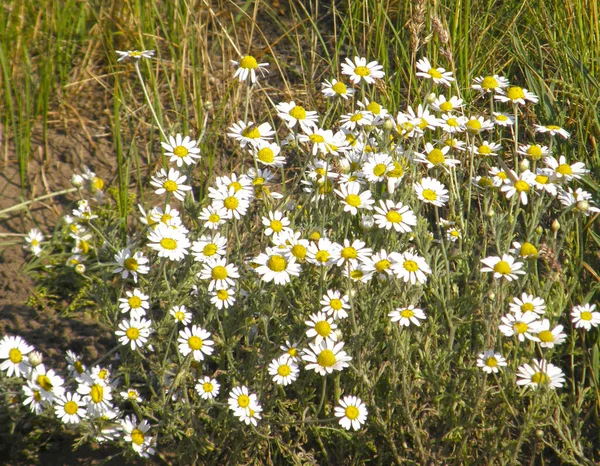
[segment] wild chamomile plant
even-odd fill
[[[207,180],[199,169],[203,154],[195,137],[160,127],[164,166],[157,166],[145,188],[156,196],[128,213],[126,225],[119,225],[113,200],[89,171],[72,179],[82,199],[49,241],[38,230],[29,233],[26,246],[47,268],[40,271],[52,277],[70,277],[101,325],[114,333],[113,347],[97,361],[88,361],[69,351],[63,368],[49,368],[21,336],[6,335],[0,344],[1,369],[5,378],[18,379],[12,395],[34,414],[68,424],[86,440],[116,443],[145,458],[162,452],[176,455],[181,462],[228,463],[363,462],[375,458],[385,464],[452,462],[465,465],[483,459],[508,465],[543,448],[550,457],[585,464],[594,457],[591,434],[577,419],[593,414],[598,386],[586,348],[596,344],[600,315],[579,282],[577,255],[567,267],[563,257],[579,245],[582,228],[599,209],[580,183],[587,173],[586,165],[561,154],[569,132],[554,124],[534,126],[536,95],[498,74],[478,77],[471,83],[456,83],[453,73],[423,57],[415,64],[420,93],[402,108],[385,108],[386,73],[377,61],[351,56],[323,82],[324,109],[312,108],[295,99],[273,99],[269,115],[251,112],[250,98],[270,90],[263,86],[269,67],[249,54],[235,62],[233,77],[246,92],[247,104],[225,132],[244,166]],[[121,58],[135,58],[137,77],[146,89],[137,60],[153,58],[150,52],[120,52]],[[208,183],[207,196],[196,198],[198,183]],[[563,431],[570,422],[579,436]]]

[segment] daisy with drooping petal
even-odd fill
[[[174,318],[176,322],[182,323],[183,325],[187,325],[191,322],[192,316],[191,312],[187,310],[186,306],[182,305],[180,306],[174,306],[169,312]]]
[[[528,242],[521,243],[516,241],[512,243],[512,247],[509,251],[510,253],[515,254],[524,259],[534,259],[538,257],[538,251],[536,247],[532,244]]]
[[[69,372],[69,376],[73,378],[78,382],[81,382],[86,374],[86,368],[82,361],[80,357],[72,351],[68,350],[65,358],[68,364],[67,369]]]
[[[448,192],[444,185],[434,178],[426,177],[419,182],[415,182],[413,185],[417,198],[426,203],[442,208],[449,199]]]
[[[368,411],[365,405],[360,398],[353,396],[345,396],[344,398],[340,399],[339,404],[335,409],[334,415],[339,418],[339,424],[347,430],[354,429],[355,431],[360,429],[361,426],[366,422]]]
[[[372,61],[368,63],[366,58],[356,56],[353,61],[348,58],[345,59],[345,63],[341,63],[342,74],[349,76],[349,79],[355,84],[365,81],[368,85],[374,83],[376,79],[380,79],[384,77],[383,66],[376,61]]]
[[[535,297],[524,292],[520,298],[513,297],[513,302],[509,304],[509,309],[514,312],[521,312],[522,314],[526,314],[532,312],[539,315],[543,315],[545,313],[546,307],[544,299],[539,297]]]
[[[519,275],[525,275],[526,273],[522,268],[524,264],[521,262],[516,262],[515,258],[507,254],[503,254],[502,257],[496,256],[491,256],[481,260],[481,262],[486,266],[479,270],[482,272],[493,272],[493,278],[503,278],[509,281],[516,280]]]
[[[253,393],[249,393],[248,387],[242,385],[235,387],[230,391],[229,395],[228,404],[231,410],[235,412],[240,410],[244,410],[248,412],[253,409],[260,405],[258,403],[257,395]]]
[[[358,214],[358,209],[372,210],[372,205],[374,202],[371,192],[368,190],[360,192],[361,186],[358,182],[351,182],[340,186],[339,190],[335,189],[335,193],[342,198],[342,202],[344,206],[344,211],[349,212],[353,215]]]
[[[262,253],[252,261],[259,265],[255,270],[265,282],[269,282],[273,281],[276,285],[282,285],[290,282],[290,276],[298,276],[301,269],[294,256],[286,255],[282,253],[276,248],[267,248],[266,253]]]
[[[353,131],[358,127],[359,128],[364,126],[371,125],[373,121],[373,115],[369,111],[361,110],[357,110],[351,113],[342,115],[340,118],[340,127],[346,130]]]
[[[596,307],[596,304],[591,304],[587,303],[583,305],[578,305],[574,306],[571,312],[572,321],[576,328],[582,328],[588,331],[593,327],[599,326],[600,322],[600,313],[595,311]]]
[[[184,164],[191,165],[197,162],[197,159],[200,159],[200,150],[197,146],[197,141],[193,140],[188,136],[184,138],[178,133],[175,137],[171,136],[168,137],[168,142],[161,142],[161,146],[165,149],[165,155],[170,157],[169,162],[175,162],[179,168]]]
[[[326,238],[320,238],[317,243],[312,242],[308,245],[306,260],[310,263],[320,266],[328,267],[334,264],[340,259],[341,247],[339,244],[332,242]]]
[[[419,71],[415,75],[428,79],[432,79],[435,84],[441,84],[449,88],[451,82],[455,80],[450,71],[446,71],[445,69],[440,67],[436,68],[433,67],[427,58],[423,57],[417,62],[416,66]]]
[[[127,442],[131,442],[131,445],[135,452],[139,454],[141,457],[146,458],[155,453],[154,446],[154,440],[148,433],[150,426],[146,420],[142,420],[138,425],[135,415],[127,416],[121,421],[121,427],[124,433],[124,440]]]
[[[501,367],[507,366],[506,359],[499,353],[497,353],[493,350],[488,350],[478,355],[477,363],[477,367],[480,367],[484,372],[489,374],[494,373],[498,373]]]
[[[40,389],[31,381],[27,379],[27,385],[22,385],[22,390],[25,398],[22,402],[24,406],[29,406],[30,411],[34,414],[38,415],[42,413],[46,406],[50,406],[52,402],[43,398],[42,397]]]
[[[208,376],[206,376],[200,379],[199,379],[195,386],[196,392],[200,395],[202,399],[206,400],[210,400],[215,399],[218,394],[220,390],[220,385],[217,380]]]
[[[493,122],[496,126],[505,127],[512,126],[514,123],[514,117],[506,113],[500,112],[493,112]]]
[[[463,126],[468,133],[473,134],[478,134],[484,131],[489,131],[493,129],[494,125],[492,121],[486,119],[482,116],[472,116],[467,119]]]
[[[411,250],[392,256],[392,270],[398,279],[401,279],[405,282],[409,282],[413,285],[417,283],[423,284],[427,282],[427,276],[433,272],[425,260],[425,259],[412,250]]]
[[[130,248],[125,248],[117,253],[114,257],[119,267],[113,270],[113,273],[121,273],[122,279],[127,279],[131,273],[135,283],[138,283],[138,274],[144,275],[148,273],[150,269],[148,265],[149,259],[142,254],[141,250],[132,255]]]
[[[320,301],[322,308],[322,312],[326,313],[336,319],[342,319],[347,317],[348,315],[347,311],[350,310],[349,297],[348,295],[342,296],[340,291],[334,290],[328,290]]]
[[[559,126],[555,125],[534,125],[535,131],[537,133],[548,133],[552,136],[559,135],[564,139],[568,139],[570,137],[570,133],[565,130]]]
[[[230,288],[226,289],[227,288],[217,289],[217,288],[209,292],[210,298],[211,303],[217,307],[220,310],[224,308],[226,309],[233,305],[236,301],[234,289]]]
[[[191,250],[196,262],[205,262],[211,259],[216,259],[225,256],[227,249],[227,239],[218,233],[213,237],[207,236],[203,236],[198,240],[193,242]]]
[[[566,334],[561,331],[565,328],[561,325],[558,325],[551,329],[550,328],[550,321],[547,319],[543,319],[535,324],[535,330],[536,334],[533,340],[539,342],[542,348],[552,348],[556,345],[562,344],[566,338]]]
[[[290,384],[298,378],[299,370],[298,366],[288,354],[284,354],[278,358],[274,359],[270,364],[268,369],[269,375],[273,376],[273,381],[279,385],[283,385],[285,386]]]
[[[300,360],[300,355],[301,351],[297,343],[298,342],[291,342],[287,339],[284,344],[280,346],[280,349],[285,352],[285,354],[289,356],[292,361],[296,362]]]
[[[439,166],[453,168],[461,162],[459,160],[451,158],[446,158],[446,155],[449,151],[451,147],[445,146],[440,149],[433,146],[430,142],[425,143],[425,153],[417,152],[415,154],[415,161],[426,164],[427,170]]]
[[[511,313],[507,314],[501,318],[502,324],[499,325],[499,330],[507,337],[516,336],[520,342],[525,341],[525,338],[531,340],[535,339],[534,335],[539,316],[537,314],[530,312],[524,314],[519,311],[514,311]]]
[[[227,210],[223,207],[216,207],[213,205],[203,208],[199,216],[200,220],[204,221],[203,227],[208,228],[212,230],[218,229],[221,225],[225,223],[228,215]]]
[[[83,395],[83,401],[86,405],[87,415],[91,417],[100,417],[112,409],[112,386],[101,379],[93,379],[91,378],[79,384],[76,392]]]
[[[306,363],[305,370],[314,370],[320,375],[324,376],[333,372],[334,370],[339,371],[348,366],[352,358],[343,350],[344,344],[342,341],[335,343],[329,340],[324,340],[318,345],[314,343],[309,343],[309,348],[304,350],[302,358]]]
[[[155,193],[159,195],[166,193],[172,195],[177,199],[181,201],[185,200],[185,195],[186,191],[190,191],[192,187],[183,183],[186,181],[187,177],[174,168],[170,168],[168,173],[163,169],[159,170],[159,172],[152,177],[150,184],[156,188]]]
[[[24,238],[26,243],[27,243],[25,247],[31,251],[34,255],[38,256],[41,252],[41,247],[40,245],[43,240],[44,242],[44,236],[39,229],[33,227]]]
[[[187,327],[180,331],[178,340],[179,346],[179,351],[184,357],[191,353],[195,361],[203,361],[206,355],[211,355],[214,350],[214,341],[210,339],[211,335],[208,331],[194,324],[191,328]]]
[[[263,165],[270,166],[277,168],[281,168],[286,164],[286,158],[280,155],[281,149],[279,145],[266,141],[259,141],[250,147],[250,151],[255,159]]]
[[[19,336],[13,336],[5,335],[0,342],[0,359],[4,360],[0,365],[0,370],[5,371],[8,377],[16,376],[17,377],[25,376],[29,373],[30,365],[27,355],[33,351],[34,347],[29,345],[28,343]]]
[[[214,289],[223,289],[235,286],[235,279],[239,278],[238,268],[232,264],[228,264],[226,258],[219,258],[217,259],[209,259],[207,262],[203,263],[203,268],[201,272],[199,278],[205,280],[211,280],[209,284],[208,291],[212,291]]]
[[[114,333],[119,337],[118,339],[121,344],[125,346],[129,345],[134,352],[138,347],[140,349],[146,345],[149,336],[151,332],[151,321],[143,318],[139,319],[132,318],[131,320],[124,320],[118,325],[119,330]]]
[[[501,187],[501,191],[505,193],[508,200],[516,194],[523,205],[528,205],[528,193],[533,191],[533,187],[535,184],[535,174],[528,170],[526,170],[517,175],[513,170],[509,170],[512,175],[508,177],[505,183]]]
[[[293,101],[289,102],[283,102],[276,105],[277,115],[284,120],[289,128],[294,128],[298,123],[300,127],[317,127],[318,115],[316,111],[308,111],[303,107],[297,104]]]
[[[140,318],[144,316],[149,308],[149,296],[142,293],[140,289],[136,288],[132,291],[126,291],[126,297],[118,299],[120,302],[119,307],[122,313],[130,312],[131,318]]]
[[[250,55],[244,55],[239,62],[232,60],[231,61],[237,68],[233,76],[233,79],[238,78],[240,82],[249,81],[253,84],[257,81],[257,70],[263,78],[268,72],[267,67],[269,63],[258,63],[257,59]]]
[[[389,230],[393,228],[396,232],[409,233],[417,223],[417,219],[410,207],[405,205],[401,202],[395,203],[392,200],[389,199],[385,200],[379,200],[379,206],[374,207],[376,214],[373,215],[378,227],[384,229]]]
[[[256,145],[260,141],[266,142],[272,139],[275,132],[271,126],[270,123],[266,122],[259,125],[252,122],[245,123],[244,121],[240,120],[238,122],[233,124],[228,130],[229,131],[228,136],[236,140],[240,143],[240,147],[243,148],[248,144]]]
[[[234,218],[239,220],[241,217],[245,215],[250,204],[248,199],[243,190],[236,191],[234,187],[231,187],[227,189],[221,189],[212,193],[214,197],[213,200],[213,206],[218,210],[226,212],[226,218]]]
[[[347,100],[355,92],[353,89],[349,88],[342,82],[332,78],[331,82],[326,79],[322,84],[322,92],[325,96],[329,98],[334,97],[341,97]]]
[[[463,105],[463,100],[456,96],[451,96],[449,100],[443,95],[438,95],[432,103],[431,106],[433,109],[444,113],[449,113],[458,110],[462,109]]]
[[[133,388],[130,388],[125,391],[121,392],[120,395],[122,397],[126,400],[138,403],[141,403],[143,400],[138,390]]]
[[[562,189],[558,197],[558,198],[562,205],[567,208],[574,207],[575,210],[588,217],[592,213],[596,213],[600,212],[600,208],[596,207],[592,199],[592,195],[581,188],[577,188],[574,192],[570,186],[566,190]]]
[[[570,181],[573,179],[579,179],[590,171],[585,168],[585,164],[581,162],[577,162],[572,164],[568,164],[566,158],[561,155],[558,161],[552,156],[544,158],[544,162],[550,171],[550,175],[553,180],[561,181]]]
[[[174,261],[180,261],[189,253],[188,249],[190,246],[190,241],[183,233],[165,226],[161,224],[155,229],[149,232],[148,237],[148,242],[147,246],[157,251],[158,253],[158,257],[164,257]]]
[[[335,342],[338,340],[338,336],[336,332],[337,326],[333,321],[333,317],[328,317],[323,311],[309,316],[309,320],[305,321],[305,323],[309,328],[306,332],[307,337],[314,338],[314,342],[318,345],[323,341],[328,341]]]
[[[385,180],[386,173],[394,169],[393,158],[387,154],[381,153],[372,153],[364,163],[361,170],[362,173],[367,180],[372,183],[379,182]]]
[[[538,97],[534,94],[530,92],[526,89],[516,86],[511,86],[505,91],[501,89],[497,90],[497,93],[494,97],[495,100],[502,102],[508,102],[514,105],[526,105],[527,101],[534,103],[538,103]]]
[[[291,221],[280,211],[270,211],[267,217],[262,217],[262,222],[263,226],[267,227],[264,232],[267,237],[273,235],[274,238],[278,238],[282,234],[288,234],[293,232],[292,228],[289,227]]]
[[[132,51],[134,50],[126,51],[118,51],[117,49],[116,53],[120,56],[117,60],[119,62],[127,58],[133,58],[138,60],[142,58],[150,59],[154,56],[155,52],[154,50]]]
[[[60,397],[55,400],[56,403],[54,407],[55,413],[58,419],[65,424],[76,424],[80,422],[80,420],[86,416],[85,408],[85,404],[82,400],[82,397],[77,393],[66,392]]]
[[[505,88],[509,86],[509,81],[504,77],[497,75],[492,76],[478,77],[474,79],[474,83],[470,88],[478,90],[482,93],[498,92]]]
[[[401,327],[403,326],[408,327],[412,324],[420,327],[420,320],[424,320],[426,316],[423,310],[419,308],[416,308],[413,304],[405,307],[399,307],[389,313],[388,315],[391,319],[392,322],[398,322]]]
[[[343,267],[347,265],[354,266],[358,265],[359,260],[360,262],[368,261],[372,253],[372,249],[364,247],[366,246],[364,242],[360,240],[354,240],[351,244],[348,239],[344,239],[344,242],[340,250],[339,258],[336,264],[339,267]]]
[[[551,389],[562,387],[565,381],[564,374],[560,368],[550,363],[543,359],[539,360],[533,359],[531,365],[527,364],[519,366],[517,376],[517,385],[522,385],[528,388],[536,389],[542,387],[547,387]]]
[[[443,114],[441,117],[440,126],[443,130],[445,132],[449,134],[460,133],[465,132],[465,125],[468,120],[465,116],[460,115],[448,114]]]

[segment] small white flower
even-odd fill
[[[384,77],[383,66],[376,61],[367,62],[366,58],[356,56],[353,61],[348,58],[345,59],[345,63],[341,64],[342,74],[348,75],[351,81],[356,84],[360,83],[363,79],[368,84],[374,83],[376,79],[380,79]]]
[[[197,146],[197,141],[193,140],[187,135],[184,139],[181,134],[177,134],[175,137],[171,136],[168,137],[168,142],[161,142],[162,147],[165,149],[165,155],[170,157],[170,162],[175,162],[179,168],[184,164],[189,165],[195,164],[200,157],[200,150]]]
[[[353,396],[346,396],[339,401],[339,405],[335,409],[335,416],[339,418],[339,424],[347,430],[353,429],[358,431],[362,425],[366,422],[368,411],[365,404],[361,400],[360,398]]]
[[[572,321],[576,328],[582,328],[588,331],[593,327],[597,327],[600,323],[600,313],[595,311],[597,305],[587,303],[583,305],[578,305],[574,306],[571,313]]]
[[[421,326],[419,320],[424,320],[426,316],[422,309],[417,308],[413,305],[408,305],[410,306],[396,308],[396,309],[388,314],[392,322],[398,322],[401,327],[404,326],[408,327],[412,324],[417,326]]]
[[[231,61],[237,68],[232,78],[238,78],[240,82],[249,81],[253,84],[257,81],[257,71],[260,72],[262,77],[269,73],[267,69],[268,63],[258,63],[255,57],[248,55],[244,55],[239,62],[232,60]]]
[[[507,366],[506,359],[499,353],[497,353],[493,350],[488,350],[478,355],[477,366],[481,368],[485,372],[489,374],[494,373],[498,373],[501,367]]]
[[[196,391],[204,400],[215,399],[219,393],[220,389],[220,385],[216,379],[206,376],[200,379],[199,379],[195,386]]]
[[[210,339],[211,335],[208,331],[194,324],[191,329],[187,327],[180,331],[178,340],[180,353],[184,356],[186,356],[191,353],[195,361],[200,361],[204,360],[205,355],[211,355],[214,350],[214,341]]]
[[[273,381],[279,385],[283,385],[285,386],[290,384],[297,379],[299,373],[299,369],[293,358],[289,354],[285,354],[275,359],[269,364],[269,375],[273,376]]]

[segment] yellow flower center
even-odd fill
[[[350,277],[355,280],[360,280],[364,275],[364,273],[359,269],[354,269],[356,270],[352,270],[350,274]]]
[[[590,321],[592,320],[592,313],[588,311],[584,311],[580,313],[580,318],[581,320]]]
[[[357,207],[361,205],[361,200],[359,196],[354,194],[350,194],[345,198],[345,202],[349,205],[353,207]]]
[[[441,111],[446,112],[453,110],[453,106],[450,102],[446,101],[447,102],[443,102],[439,107]]]
[[[277,220],[273,220],[270,222],[270,226],[273,231],[277,233],[281,232],[283,229],[283,225],[281,221]]]
[[[216,294],[218,299],[219,299],[222,301],[224,301],[228,299],[229,298],[229,294],[227,290],[225,289],[219,289]]]
[[[543,152],[541,146],[537,145],[533,145],[528,148],[526,152],[529,157],[534,160],[538,160],[542,158]]]
[[[105,369],[101,369],[98,373],[98,377],[103,380],[105,380],[108,375],[108,371]]]
[[[537,248],[532,244],[527,242],[526,242],[522,244],[520,251],[520,256],[524,257],[531,256],[537,256],[538,254]]]
[[[413,310],[406,308],[401,311],[400,314],[403,318],[410,318],[414,317],[415,314]]]
[[[202,384],[203,390],[203,391],[207,393],[211,393],[214,389],[214,387],[212,383],[210,382],[206,382]]]
[[[525,94],[522,88],[521,87],[513,86],[515,87],[510,87],[507,92],[507,95],[510,100],[515,101],[519,99],[523,99],[525,98]]]
[[[434,79],[438,79],[442,78],[442,73],[440,73],[437,69],[433,68],[431,68],[427,73]]]
[[[23,354],[22,353],[19,349],[15,348],[11,348],[9,351],[9,357],[10,361],[14,364],[17,364],[21,362],[23,358]]]
[[[264,163],[273,163],[275,157],[272,149],[268,147],[264,147],[257,152],[257,158]]]
[[[513,330],[514,330],[516,334],[522,334],[528,331],[529,326],[526,323],[522,322],[515,322],[517,323],[513,324]]]
[[[251,125],[243,130],[242,132],[242,136],[249,139],[257,139],[261,137],[260,132],[257,126],[253,125]]]
[[[350,246],[351,247],[346,247],[342,249],[341,253],[341,257],[347,260],[350,259],[354,259],[357,257],[357,253],[356,249]]]
[[[572,175],[572,169],[570,165],[566,164],[562,164],[557,167],[556,172],[563,175]]]
[[[492,154],[492,151],[490,146],[484,145],[482,145],[478,147],[478,153],[481,155],[488,155]]]
[[[298,120],[303,120],[307,117],[306,110],[301,106],[295,106],[294,108],[290,110],[289,115]]]
[[[250,69],[254,69],[258,68],[258,62],[253,56],[247,55],[242,58],[240,62],[240,66],[241,68]]]
[[[199,337],[194,335],[188,338],[188,344],[189,348],[195,351],[201,350],[203,346],[203,340]]]
[[[334,311],[339,311],[341,308],[342,310],[343,305],[342,301],[340,299],[334,298],[335,299],[331,299],[329,305]]]
[[[41,393],[37,390],[33,390],[33,398],[34,398],[36,402],[40,402],[42,398]]]
[[[90,395],[93,402],[97,404],[102,402],[103,400],[103,386],[99,384],[93,384],[91,388]]]
[[[140,336],[140,330],[134,327],[131,327],[126,330],[126,335],[129,340],[137,340]]]
[[[442,151],[441,150],[436,148],[431,151],[427,154],[427,160],[431,163],[435,165],[442,164],[445,162],[445,157]]]
[[[373,169],[373,174],[378,177],[382,176],[385,172],[387,168],[388,167],[384,164],[377,164]]]
[[[497,359],[494,357],[488,357],[485,362],[486,366],[491,367],[497,367],[498,363]]]
[[[287,262],[282,256],[278,255],[274,255],[269,258],[269,259],[267,263],[268,268],[275,272],[280,272],[284,271],[287,267]]]
[[[529,191],[530,187],[528,183],[522,180],[518,180],[514,185],[516,191],[521,192],[525,192]]]
[[[425,119],[424,118],[420,118],[419,120],[418,127],[423,130],[429,125],[428,121]]]
[[[366,109],[375,115],[379,115],[381,112],[381,107],[378,103],[374,102],[370,102],[366,107]]]
[[[163,188],[169,193],[177,191],[178,187],[178,185],[175,181],[171,180],[166,180],[163,184]]]
[[[215,266],[212,270],[211,275],[214,280],[223,280],[227,278],[228,277],[228,273],[226,267],[222,266],[218,265],[220,266]]]
[[[185,313],[181,311],[177,311],[174,316],[176,320],[181,321],[183,321],[185,318]]]
[[[416,261],[410,260],[406,260],[403,265],[406,271],[413,273],[419,270],[419,267]]]
[[[327,337],[331,332],[331,327],[329,323],[325,320],[316,323],[314,329],[315,327],[315,330],[319,335],[323,337]]]
[[[342,95],[346,93],[347,92],[347,88],[345,84],[341,82],[337,82],[332,86],[332,90],[338,94]]]
[[[292,247],[291,252],[293,256],[300,260],[301,260],[305,258],[307,252],[306,248],[302,245],[301,244],[297,244]]]
[[[212,223],[216,223],[220,221],[220,216],[216,214],[212,214],[208,217],[208,221]]]
[[[64,410],[66,414],[72,415],[78,412],[79,407],[77,403],[73,401],[67,401],[64,405]]]
[[[177,249],[177,243],[174,239],[170,238],[164,238],[160,240],[160,245],[165,249],[169,250],[173,250]]]
[[[361,77],[365,77],[370,75],[370,70],[365,66],[357,66],[354,71],[356,75],[357,75]]]
[[[123,264],[126,269],[132,271],[137,271],[137,270],[139,266],[137,260],[134,258],[129,258],[125,259]]]
[[[363,117],[363,115],[359,112],[357,113],[356,113],[350,117],[349,121],[353,122],[357,123],[356,122],[360,121]]]
[[[508,120],[507,116],[503,114],[498,114],[500,115],[496,115],[496,120],[499,121],[504,122]]]
[[[315,258],[318,262],[324,263],[328,261],[330,256],[329,252],[324,250],[320,250],[316,253]]]
[[[331,367],[337,363],[335,355],[332,350],[326,349],[322,351],[321,351],[318,356],[317,358],[317,362],[320,366],[325,367]]]
[[[493,185],[492,180],[488,177],[482,176],[479,180],[478,185],[482,187],[490,187]]]
[[[174,155],[178,157],[182,158],[186,157],[189,153],[188,149],[186,147],[182,146],[178,146],[173,149],[173,151]]]
[[[453,117],[446,120],[447,125],[452,127],[456,127],[460,126],[458,120],[455,118]]]
[[[397,178],[401,178],[404,174],[404,170],[402,166],[399,162],[393,162],[394,164],[394,169],[387,173],[389,177]]]
[[[241,394],[243,395],[239,395],[237,400],[238,404],[239,407],[244,408],[248,407],[250,403],[250,399],[247,395]]]
[[[353,420],[357,419],[359,415],[359,411],[357,407],[355,406],[347,406],[345,410],[345,415],[348,419]]]
[[[236,210],[239,205],[239,200],[234,196],[230,196],[225,199],[223,203],[225,208],[229,210]]]
[[[531,381],[539,385],[548,384],[550,381],[550,377],[546,374],[542,372],[537,372],[531,377]]]
[[[143,303],[143,302],[139,296],[135,296],[135,295],[128,299],[128,303],[130,307],[136,309],[141,307]]]
[[[532,312],[534,310],[534,306],[533,304],[528,302],[529,303],[525,303],[520,307],[522,312],[524,313],[528,312]]]
[[[501,260],[494,267],[494,272],[501,274],[510,274],[511,272],[511,268],[508,262]]]
[[[435,201],[437,198],[437,194],[434,190],[428,189],[424,189],[422,193],[423,198],[428,201]]]
[[[324,137],[318,134],[313,134],[309,135],[309,138],[312,143],[322,143],[325,141]]]
[[[481,122],[477,119],[471,119],[466,123],[466,127],[469,132],[473,133],[477,133],[481,130],[482,126]]]
[[[84,367],[81,361],[75,361],[73,365],[77,373],[82,374],[84,371]]]
[[[553,342],[554,340],[554,336],[551,331],[547,330],[542,330],[544,331],[539,332],[537,336],[542,342],[546,343]]]
[[[98,177],[93,177],[92,180],[92,191],[102,190],[104,186],[104,180]]]
[[[486,76],[483,80],[481,84],[481,88],[485,90],[496,89],[499,85],[498,81],[492,76]]]
[[[36,379],[37,384],[43,389],[46,391],[48,391],[52,390],[53,386],[48,376],[46,375],[39,375]]]
[[[291,368],[290,366],[286,364],[283,364],[278,367],[277,372],[281,377],[286,377],[290,375],[291,373]]]
[[[208,257],[212,256],[216,254],[218,249],[216,245],[214,243],[210,243],[210,244],[205,245],[203,249],[203,254]]]
[[[142,445],[144,443],[145,437],[143,432],[138,429],[133,429],[130,435],[131,435],[132,443],[134,443],[138,445]]]
[[[387,269],[391,266],[391,262],[390,261],[386,259],[382,259],[377,262],[376,261],[375,268],[378,272],[381,272]]]
[[[535,179],[537,183],[542,184],[548,184],[549,182],[549,177],[545,175],[536,175],[536,177]]]
[[[392,223],[401,223],[403,219],[402,215],[397,212],[398,211],[391,210],[387,212],[386,217],[387,220]]]
[[[499,172],[495,175],[502,180],[506,180],[508,177],[508,175],[504,172]]]

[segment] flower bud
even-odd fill
[[[552,232],[556,233],[560,228],[561,226],[557,219],[554,219],[551,225],[551,228]]]
[[[76,273],[82,275],[86,272],[86,268],[84,264],[80,263],[76,265],[74,269]]]
[[[360,223],[362,228],[366,230],[371,230],[374,226],[374,217],[370,215],[362,215]]]
[[[334,331],[334,332],[337,338],[337,341],[343,341],[343,335],[342,331],[339,328]]]
[[[489,218],[491,218],[495,216],[495,212],[493,208],[490,207],[486,213],[486,216]]]
[[[390,118],[386,118],[382,126],[382,128],[386,131],[391,131],[394,127],[395,126],[394,121]]]
[[[432,92],[426,97],[426,101],[430,104],[434,102],[437,96],[436,94]]]
[[[538,226],[535,230],[537,234],[541,235],[543,232],[543,228],[540,226]]]
[[[522,172],[530,169],[530,163],[528,159],[524,159],[519,162],[519,168],[520,172]]]
[[[583,201],[578,201],[576,205],[577,210],[583,213],[585,213],[589,211],[590,207],[590,205],[588,201],[582,200]]]
[[[82,187],[84,182],[84,180],[82,176],[78,174],[73,174],[71,177],[71,182],[72,186],[78,189]]]
[[[28,356],[29,358],[29,362],[33,368],[39,365],[43,362],[43,356],[40,352],[36,351],[32,351]]]

